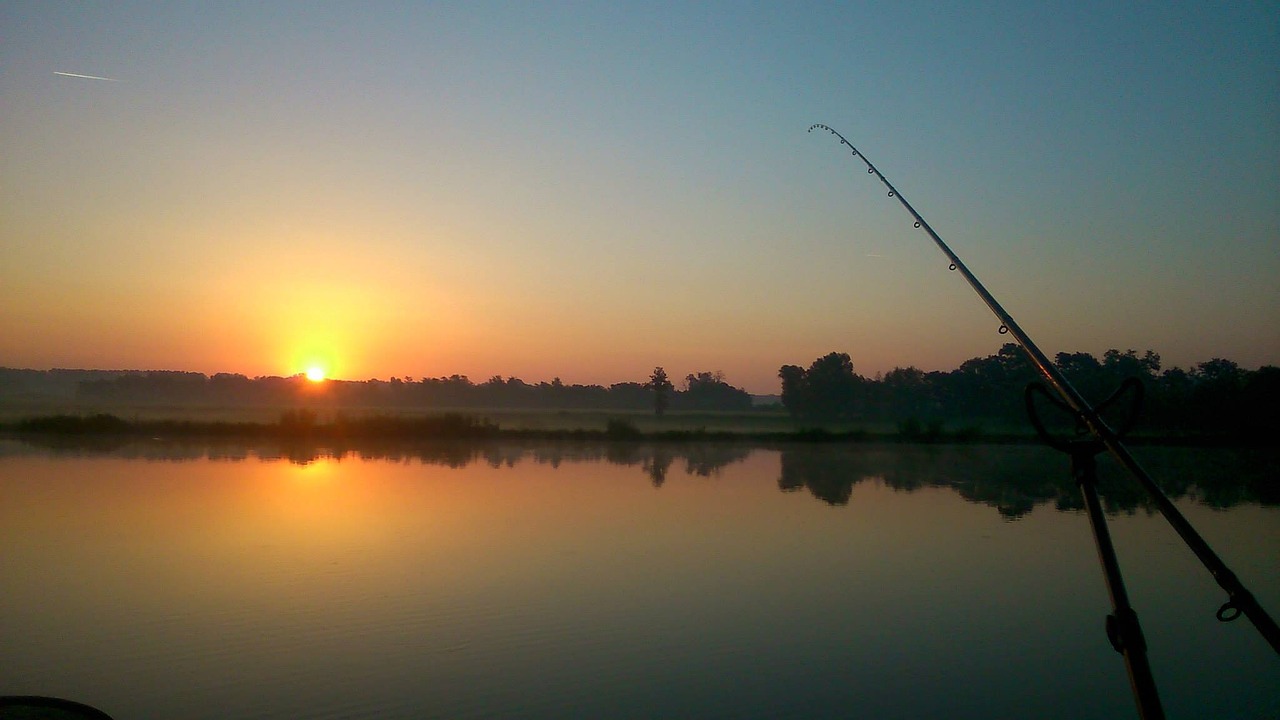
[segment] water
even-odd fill
[[[731,446],[531,446],[328,449],[149,444],[93,448],[38,448],[0,441],[0,692],[59,695],[98,705],[118,718],[464,718],[659,717],[1136,718],[1123,664],[1101,631],[1109,607],[1087,522],[1066,475],[1066,459],[1040,448],[823,447],[782,451]],[[1169,717],[1280,717],[1280,660],[1245,620],[1223,625],[1212,616],[1225,597],[1165,523],[1121,483],[1109,482],[1110,525],[1134,605],[1141,616],[1158,685]],[[1169,487],[1182,510],[1274,615],[1280,611],[1280,516],[1273,454],[1143,449],[1137,454]]]

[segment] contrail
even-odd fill
[[[97,76],[65,72],[58,71],[54,71],[53,74],[61,76],[86,79],[99,80],[115,82],[120,82],[120,80],[112,78]]]

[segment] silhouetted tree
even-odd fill
[[[880,416],[906,419],[929,418],[936,416],[939,408],[927,375],[916,367],[894,369],[884,375],[879,382],[875,407]]]
[[[778,374],[781,381],[781,402],[792,417],[800,417],[805,409],[807,402],[804,397],[805,391],[805,370],[799,366],[793,365],[783,365],[780,369]]]
[[[659,366],[654,368],[649,380],[645,383],[644,387],[653,393],[654,410],[657,416],[663,416],[670,402],[670,393],[675,387],[670,381],[663,367]]]
[[[619,408],[642,409],[650,405],[650,393],[645,384],[634,382],[626,382],[624,383],[616,383],[610,386],[608,391],[611,404]]]
[[[1115,349],[1109,349],[1104,354],[1102,366],[1112,382],[1117,385],[1128,377],[1134,377],[1140,380],[1149,387],[1154,383],[1161,368],[1161,360],[1160,355],[1149,349],[1140,358],[1135,350],[1130,349],[1122,353]]]
[[[1149,393],[1148,405],[1150,418],[1167,430],[1185,431],[1190,430],[1195,423],[1194,414],[1191,409],[1190,400],[1193,387],[1193,380],[1190,374],[1181,368],[1175,367],[1163,371],[1154,384],[1155,392]]]
[[[1249,374],[1244,383],[1239,418],[1243,433],[1250,438],[1275,440],[1280,433],[1280,367],[1272,366],[1265,366]]]
[[[1111,390],[1108,379],[1102,371],[1102,365],[1092,354],[1085,352],[1066,353],[1062,351],[1055,356],[1054,363],[1071,385],[1093,404],[1105,399]]]
[[[852,362],[848,354],[833,352],[814,361],[806,371],[794,366],[784,366],[780,368],[779,375],[783,382],[782,403],[793,416],[806,421],[829,422],[848,421],[858,416],[866,380],[854,373]]]
[[[1191,374],[1194,382],[1190,404],[1198,422],[1212,431],[1228,431],[1235,428],[1237,419],[1235,415],[1239,405],[1244,384],[1244,375],[1235,362],[1220,357],[1198,364]]]
[[[744,390],[732,386],[727,383],[723,372],[701,372],[686,376],[684,391],[676,394],[673,405],[679,409],[694,410],[711,410],[744,411],[751,409],[751,395]]]
[[[1022,414],[1022,390],[1027,383],[1038,378],[1037,372],[1016,343],[1005,343],[995,355],[967,360],[955,371],[950,374],[950,398],[954,404],[950,413],[965,417],[980,417],[1006,419],[1020,418]]]

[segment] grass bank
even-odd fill
[[[663,441],[685,442],[702,441],[750,442],[759,444],[804,443],[1017,444],[1039,442],[1029,424],[1020,426],[972,424],[952,427],[940,422],[922,423],[918,421],[804,427],[782,412],[713,413],[670,413],[659,418],[650,413],[587,411],[480,410],[435,412],[331,411],[304,408],[276,409],[269,419],[266,408],[254,408],[248,416],[198,409],[189,416],[180,415],[181,409],[152,409],[152,413],[128,417],[106,412],[59,413],[0,419],[0,431],[11,436],[162,438],[213,438],[348,443],[367,441],[466,440],[516,439],[520,440]],[[1233,436],[1137,434],[1126,442],[1137,445],[1240,446],[1255,444]]]
[[[950,431],[937,424],[925,429],[909,423],[899,427],[853,428],[800,428],[774,417],[760,419],[749,415],[737,416],[702,414],[647,419],[598,413],[568,417],[544,412],[539,422],[522,422],[510,428],[486,416],[452,412],[430,415],[366,415],[351,417],[339,413],[327,418],[311,410],[287,410],[273,422],[183,419],[127,419],[107,413],[34,416],[0,423],[0,431],[17,436],[176,438],[205,437],[350,442],[364,440],[461,440],[528,439],[619,441],[726,441],[768,443],[789,442],[825,443],[838,442],[897,442],[928,443],[1023,442],[1031,439],[1029,435],[985,433],[975,427]]]

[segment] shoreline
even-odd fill
[[[319,421],[313,412],[285,412],[277,422],[158,419],[126,419],[107,413],[83,415],[61,414],[31,416],[0,423],[0,436],[16,439],[109,439],[154,440],[181,439],[240,440],[324,444],[517,441],[526,442],[732,443],[765,446],[804,444],[1011,445],[1043,445],[1028,424],[1025,432],[987,432],[976,426],[948,430],[939,425],[923,428],[916,423],[903,423],[895,430],[831,430],[819,427],[757,431],[696,428],[643,430],[630,418],[607,418],[604,428],[508,428],[477,414],[449,412],[436,415],[406,416],[379,415]],[[1125,438],[1126,445],[1145,446],[1196,447],[1259,447],[1267,443],[1229,435],[1173,435],[1141,434]]]

